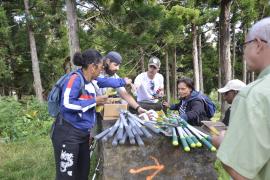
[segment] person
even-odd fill
[[[194,90],[193,80],[185,77],[180,79],[177,82],[178,93],[180,101],[179,103],[171,105],[167,102],[164,102],[163,105],[170,108],[170,110],[178,110],[180,117],[185,120],[190,124],[196,126],[200,126],[202,125],[201,121],[210,119],[207,117],[207,113],[205,109],[205,105],[204,101],[200,98],[200,92]]]
[[[118,71],[122,62],[122,58],[120,54],[119,53],[115,51],[111,51],[105,56],[104,61],[104,70],[100,75],[99,77],[106,77],[119,78],[119,76],[117,74]],[[104,94],[115,96],[113,95],[117,94],[129,104],[134,110],[140,114],[146,112],[146,110],[139,105],[130,94],[126,91],[125,87],[120,87],[115,89],[117,91],[113,91],[115,90],[111,88],[101,88],[98,90],[98,94],[101,95],[106,95]]]
[[[160,68],[161,64],[160,60],[156,57],[152,57],[149,59],[148,66],[148,71],[140,74],[135,78],[134,84],[137,97],[137,102],[144,108],[148,110],[152,109],[157,110],[161,110],[162,108],[162,103],[158,100],[164,96],[164,77],[159,73],[158,72]]]
[[[224,98],[224,99],[227,103],[231,105],[235,97],[238,93],[240,89],[246,86],[246,84],[240,80],[236,79],[234,79],[229,81],[228,81],[226,85],[218,90],[218,92],[222,94]],[[227,127],[229,124],[229,119],[231,110],[231,106],[230,108],[229,106],[225,113],[225,115],[222,121]]]
[[[76,66],[81,66],[81,68],[76,71],[81,74],[84,79],[85,85],[84,93],[81,93],[80,85],[81,81],[80,77],[75,73],[70,76],[66,81],[62,89],[60,108],[60,113],[56,119],[52,127],[52,141],[56,165],[56,179],[59,180],[65,179],[66,180],[84,180],[88,179],[90,163],[89,150],[89,134],[95,122],[95,106],[99,104],[103,104],[107,101],[107,96],[96,96],[96,93],[94,85],[102,87],[112,86],[113,87],[120,87],[125,85],[126,83],[124,79],[105,79],[97,78],[103,68],[102,57],[96,50],[89,49],[81,53],[78,52],[74,54],[73,61]]]
[[[222,163],[224,168],[230,175],[234,179],[257,179],[266,180],[270,179],[270,110],[269,112],[270,106],[270,16],[254,24],[249,31],[243,45],[245,59],[249,70],[259,73],[258,79],[249,84],[240,91],[235,98],[232,104],[230,119],[230,124],[227,131],[223,131],[219,136],[213,136],[212,140],[214,145],[219,148],[217,153],[217,157]]]

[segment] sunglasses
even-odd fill
[[[150,81],[150,89],[153,90],[154,90],[155,85],[154,82],[155,81]]]

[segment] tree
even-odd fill
[[[170,81],[169,70],[170,72],[169,67],[169,63],[168,50],[169,49],[165,48],[165,61],[166,77],[166,86],[167,102],[171,103],[170,102],[170,96],[171,98],[170,89]]]
[[[25,9],[25,13],[27,22],[28,32],[30,45],[31,57],[32,65],[32,69],[34,80],[34,87],[36,95],[39,100],[39,101],[43,101],[43,94],[42,96],[43,91],[42,86],[40,74],[39,63],[38,59],[37,52],[36,44],[34,34],[31,25],[30,13],[29,8],[29,0],[24,0]]]
[[[70,57],[70,61],[72,69],[75,69],[75,67],[72,60],[74,55],[76,51],[80,51],[79,41],[78,32],[78,26],[76,10],[76,1],[74,0],[66,0],[66,9],[68,26],[69,34],[69,41]]]
[[[194,73],[193,72],[194,76],[194,86],[195,90],[199,91],[200,89],[200,85],[199,81],[200,79],[199,66],[198,55],[197,38],[197,28],[195,24],[192,24],[192,36],[193,42],[192,40],[193,44],[192,47],[193,63],[194,71],[193,69]]]
[[[198,51],[198,56],[199,72],[199,88],[201,92],[204,92],[203,73],[203,68],[202,63],[203,65],[202,58],[202,49],[201,45],[202,47],[201,42],[201,30],[198,35],[198,46],[197,44],[198,48],[197,47]]]
[[[220,14],[219,19],[220,17],[219,28],[219,44],[220,68],[221,74],[220,80],[221,78],[221,85],[224,86],[231,78],[231,68],[230,49],[230,9],[232,1],[230,0],[222,0],[220,4]],[[221,105],[222,112],[225,112],[225,103],[223,99],[222,102],[222,107]]]

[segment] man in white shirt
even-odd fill
[[[148,71],[140,74],[135,78],[135,82],[134,83],[136,91],[137,98],[137,102],[144,108],[146,109],[150,109],[161,110],[162,108],[161,102],[158,100],[164,96],[164,80],[163,76],[159,73],[158,72],[160,68],[161,63],[159,59],[156,57],[152,57],[149,59],[148,66]]]

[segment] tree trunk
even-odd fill
[[[219,20],[220,18],[219,30],[220,34],[219,38],[220,42],[220,60],[221,80],[221,85],[224,86],[231,78],[231,68],[230,49],[230,12],[231,0],[222,0],[220,6],[221,12],[220,10],[220,15]],[[225,102],[222,98],[221,111],[224,115],[226,107]]]
[[[176,99],[177,99],[177,71],[176,73],[177,65],[177,60],[176,51],[176,47],[175,45],[173,52],[174,56],[173,56],[172,71],[172,80],[173,86],[172,84],[173,90],[172,88],[173,98]]]
[[[140,62],[141,68],[141,72],[145,72],[145,65],[144,54],[144,50],[141,46],[140,48],[140,52],[141,56]]]
[[[251,81],[252,83],[255,79],[255,72],[251,72]]]
[[[218,68],[218,88],[221,88],[222,87],[221,80],[221,69],[220,64],[221,64],[220,60],[221,62],[220,51],[220,32],[218,32],[217,46],[218,58],[219,65]],[[220,93],[218,93],[218,100],[219,104],[222,104],[222,97]]]
[[[170,92],[170,86],[169,71],[169,61],[168,54],[168,50],[166,47],[165,54],[165,59],[166,73],[166,88],[167,98],[167,102],[171,103],[170,102],[170,95],[171,97]]]
[[[242,78],[243,82],[247,83],[247,68],[246,59],[245,61],[244,57],[243,55],[242,62]],[[247,31],[247,30],[244,26],[243,30],[244,34],[244,39],[246,39]]]
[[[198,59],[197,42],[197,28],[193,23],[192,26],[192,32],[193,46],[192,51],[193,59],[193,63],[194,79],[194,86],[195,90],[199,91],[199,68]]]
[[[30,11],[29,10],[29,0],[24,0],[25,10],[25,11],[27,22],[28,31],[30,44],[31,57],[32,65],[32,69],[34,81],[34,87],[36,95],[39,101],[43,102],[43,96],[42,94],[43,90],[41,81],[39,65],[38,58],[37,54],[36,45],[34,34],[32,30],[31,24],[29,20]]]
[[[204,92],[203,77],[203,73],[202,62],[201,47],[201,31],[198,35],[198,56],[199,72],[199,77],[200,91],[203,92]]]
[[[80,51],[79,43],[78,30],[78,26],[76,10],[76,1],[74,0],[66,0],[66,4],[67,18],[69,34],[69,40],[70,56],[70,60],[72,67],[73,71],[76,68],[72,61],[74,56],[75,52]]]
[[[236,50],[235,52],[236,48],[235,33],[235,25],[233,25],[232,28],[232,34],[233,32],[232,37],[232,79],[236,78],[235,77],[235,68],[236,54]]]

